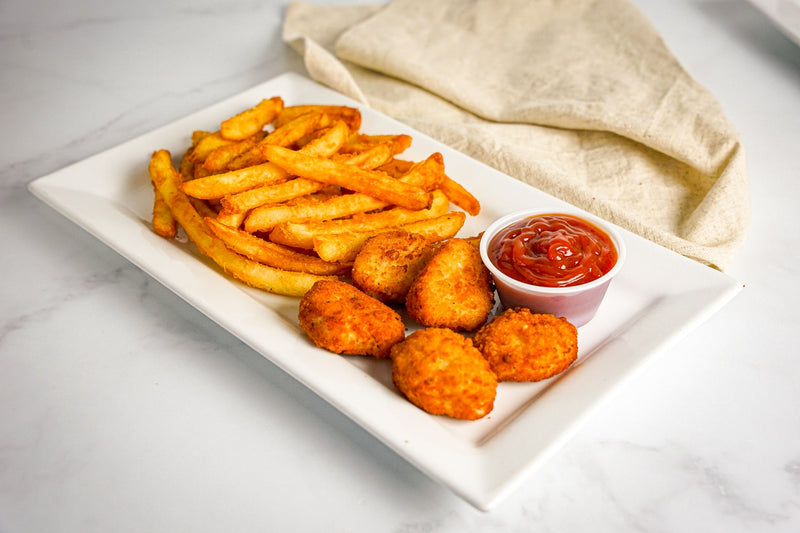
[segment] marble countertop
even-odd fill
[[[480,512],[434,482],[292,378],[93,237],[29,194],[28,182],[163,125],[287,71],[305,73],[300,58],[279,39],[285,1],[141,0],[134,2],[17,0],[0,4],[0,220],[3,248],[0,275],[0,532],[194,531],[503,532],[515,531],[800,532],[800,231],[800,49],[745,0],[635,0],[688,71],[716,96],[741,134],[748,158],[753,212],[750,237],[728,273],[746,286],[735,299],[626,385],[548,462],[491,512]]]

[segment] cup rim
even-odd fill
[[[616,228],[608,222],[596,216],[574,208],[566,207],[544,207],[515,211],[507,214],[497,219],[486,228],[481,239],[479,249],[482,260],[495,279],[519,291],[549,295],[568,295],[588,291],[608,283],[622,268],[626,260],[627,252],[624,240]],[[530,217],[549,214],[574,216],[590,222],[608,234],[617,250],[617,261],[611,269],[600,277],[587,283],[564,287],[551,287],[539,286],[517,280],[507,275],[498,269],[490,259],[488,255],[488,245],[498,232],[514,222]]]

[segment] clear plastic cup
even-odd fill
[[[577,327],[584,325],[594,317],[612,280],[623,267],[626,257],[625,243],[617,230],[605,221],[589,214],[566,208],[539,208],[511,213],[497,220],[486,229],[480,243],[480,253],[483,261],[491,273],[501,302],[505,308],[524,307],[536,313],[551,314],[565,318]],[[501,272],[491,261],[488,254],[489,245],[496,234],[510,225],[524,219],[540,215],[563,215],[580,218],[591,223],[609,236],[617,252],[617,260],[614,266],[601,277],[587,283],[565,287],[551,287],[539,286],[517,280]]]

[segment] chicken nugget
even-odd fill
[[[482,262],[479,251],[467,241],[463,239],[453,238],[439,247],[412,284],[406,298],[406,309],[411,317],[422,325],[428,327],[446,327],[458,331],[475,331],[485,323],[494,305],[494,294],[489,271]]]
[[[577,358],[578,349],[577,328],[565,319],[546,314],[536,314],[525,308],[514,308],[506,310],[476,332],[473,338],[474,344],[487,360],[500,381],[538,381],[552,377],[566,370]]]
[[[392,346],[405,338],[405,327],[399,314],[381,302],[367,295],[355,287],[345,282],[333,280],[323,280],[315,283],[300,300],[299,321],[301,327],[316,345],[335,353],[354,355],[368,355],[380,358],[387,357]]]
[[[429,328],[415,331],[402,342],[395,345],[391,348],[392,370],[392,380],[399,391],[416,406],[431,414],[448,416],[459,419],[474,420],[481,418],[492,411],[496,394],[497,380],[489,365],[469,339],[460,334],[445,328]]]
[[[354,261],[351,274],[354,284],[367,294],[383,302],[403,303],[413,281],[433,254],[434,249],[428,240],[421,235],[401,230],[396,230],[379,234],[366,241]]]

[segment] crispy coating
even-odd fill
[[[445,327],[458,331],[475,331],[485,323],[494,305],[494,295],[489,272],[482,262],[478,250],[466,240],[453,238],[439,247],[412,284],[406,297],[406,309],[412,318],[426,327]]]
[[[335,353],[355,355],[368,355],[380,358],[387,357],[392,346],[405,338],[405,328],[401,318],[396,312],[384,304],[370,297],[355,287],[342,281],[326,280],[314,284],[300,301],[299,320],[301,327],[316,345]]]
[[[525,308],[514,308],[506,310],[480,329],[473,337],[473,342],[487,360],[500,381],[538,381],[552,377],[564,371],[576,360],[578,351],[577,328],[565,319],[546,314],[536,314]]]
[[[497,380],[489,365],[469,339],[460,334],[445,328],[428,328],[415,331],[402,342],[395,345],[391,350],[392,366],[392,379],[397,389],[416,406],[431,414],[448,416],[459,419],[475,420],[483,417],[492,411],[497,387]]]
[[[360,250],[353,264],[351,275],[354,283],[367,294],[381,301],[399,303],[404,302],[413,281],[433,254],[434,247],[422,235],[401,230],[397,230],[379,234],[369,239]]]

